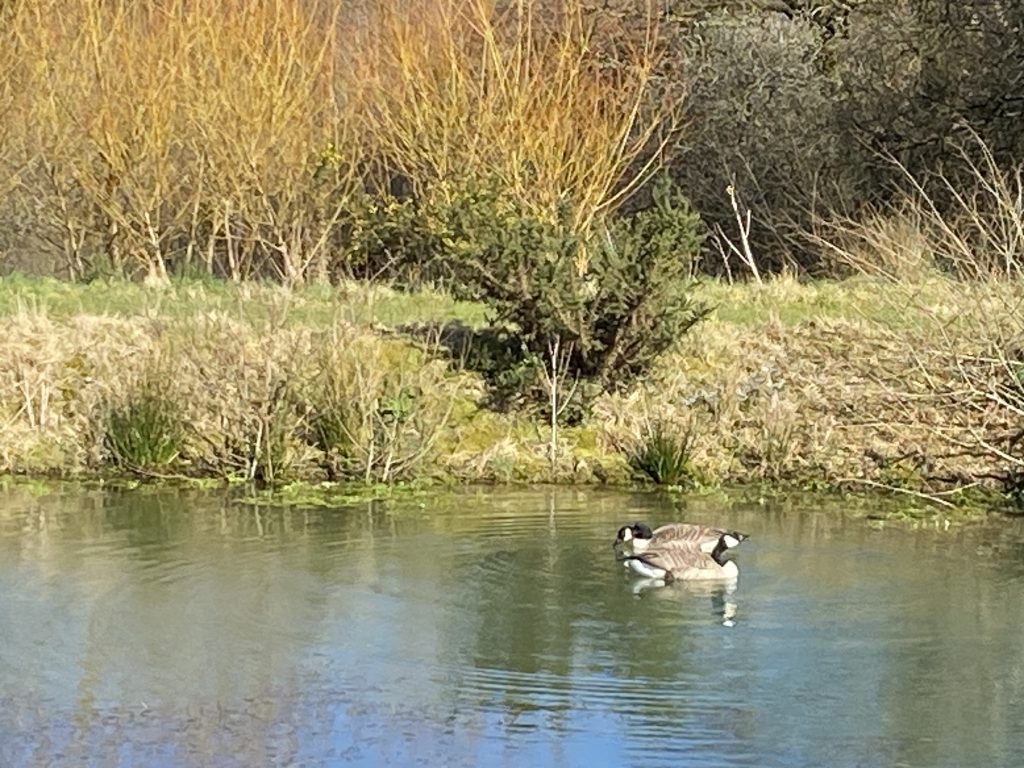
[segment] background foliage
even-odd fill
[[[998,164],[1020,161],[1024,147],[1024,123],[1020,119],[1024,81],[1024,5],[1006,0],[969,0],[955,4],[939,0],[785,0],[741,3],[707,2],[687,6],[671,22],[673,88],[687,90],[687,130],[672,153],[672,172],[707,222],[735,235],[736,225],[725,187],[735,185],[752,211],[754,222],[750,239],[765,271],[788,265],[820,275],[829,273],[821,252],[803,237],[815,220],[837,211],[849,215],[893,201],[907,186],[907,173],[921,180],[940,174],[960,185],[968,183],[975,175],[958,148],[976,134],[993,151]],[[946,204],[951,198],[941,183],[928,190]],[[714,272],[722,268],[717,255],[704,266]]]

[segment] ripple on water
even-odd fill
[[[952,534],[917,532],[880,536],[834,511],[722,507],[686,510],[686,515],[743,529],[755,537],[739,554],[743,574],[735,591],[712,584],[643,585],[612,560],[610,542],[619,523],[636,519],[658,522],[685,514],[659,495],[524,491],[439,498],[424,509],[374,505],[356,510],[254,512],[170,495],[154,513],[143,496],[91,497],[90,507],[32,511],[32,519],[3,518],[0,545],[0,765],[361,765],[700,766],[1023,765],[1024,753],[1014,714],[1024,692],[1020,644],[1023,535],[1004,528]]]

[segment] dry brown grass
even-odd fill
[[[900,333],[874,340],[876,351],[867,367],[880,396],[878,434],[886,438],[887,453],[872,449],[872,455],[885,457],[886,467],[909,463],[914,473],[949,486],[993,485],[1019,493],[1024,486],[1024,191],[1024,165],[1001,166],[988,146],[976,136],[958,149],[961,163],[972,176],[963,184],[939,175],[928,185],[903,170],[908,192],[890,208],[855,219],[838,216],[822,223],[811,238],[846,269],[884,279],[888,285],[878,291],[875,305],[919,320]]]
[[[819,323],[808,317],[789,329],[761,325],[749,326],[743,337],[727,342],[723,329],[704,328],[686,343],[692,354],[723,352],[725,357],[704,368],[681,362],[672,379],[654,384],[652,390],[675,392],[667,405],[662,399],[650,418],[701,420],[708,432],[701,459],[714,477],[819,478],[826,484],[845,483],[896,488],[941,500],[949,489],[977,486],[1020,490],[1024,465],[1024,295],[1021,291],[1024,220],[1022,167],[1000,168],[988,148],[978,139],[961,150],[961,161],[975,176],[962,187],[941,176],[928,185],[904,172],[908,193],[887,209],[864,212],[858,219],[838,215],[819,222],[809,239],[871,294],[855,315],[838,323]],[[772,386],[755,385],[752,397],[737,394],[752,388],[743,383],[767,376]],[[623,433],[637,440],[638,424],[623,424]],[[713,408],[694,393],[711,392]],[[766,293],[777,300],[783,295],[768,284]]]
[[[5,471],[48,471],[62,467],[76,469],[99,463],[100,448],[94,415],[102,402],[116,396],[116,392],[131,386],[133,366],[152,352],[152,334],[143,322],[129,322],[97,317],[78,317],[73,327],[52,321],[45,314],[25,312],[10,320],[0,341],[0,412],[3,420],[2,461]]]
[[[436,354],[416,349],[397,339],[384,341],[348,328],[335,328],[319,335],[313,359],[315,370],[301,390],[309,407],[308,422],[313,442],[324,455],[323,464],[330,477],[383,483],[412,479],[424,471],[424,459],[436,453],[437,443],[448,427],[456,406],[471,393],[469,378],[457,379],[450,374],[448,361]]]
[[[44,303],[3,316],[0,334],[0,471],[90,473],[113,467],[153,474],[277,480],[334,478],[377,481],[440,476],[465,481],[625,482],[630,477],[626,457],[651,433],[687,435],[694,480],[708,484],[758,481],[806,487],[890,488],[947,502],[956,488],[1005,488],[1021,471],[1021,343],[1024,338],[1016,283],[933,281],[917,288],[862,278],[842,285],[803,285],[791,280],[770,280],[762,286],[704,287],[724,305],[660,362],[649,379],[625,393],[599,398],[592,414],[581,426],[560,429],[555,463],[551,463],[548,429],[525,413],[496,413],[481,407],[482,382],[448,369],[448,362],[391,334],[382,337],[306,306],[302,320],[286,310],[243,315],[229,308],[166,314],[143,311],[123,319],[80,313],[48,314]],[[158,467],[133,467],[114,460],[106,436],[112,411],[124,411],[154,379],[186,431],[180,455]],[[317,288],[292,300],[296,308],[312,300]],[[238,287],[239,296],[254,298],[248,285]],[[891,304],[886,313],[871,304]]]
[[[883,488],[946,502],[950,493],[977,487],[1006,491],[1014,463],[1020,468],[1021,389],[1008,378],[1008,371],[1021,371],[1019,351],[1008,369],[1006,356],[979,356],[979,345],[987,345],[995,328],[1020,330],[1020,315],[988,288],[975,287],[975,293],[952,296],[936,313],[920,305],[902,304],[902,311],[918,317],[894,326],[867,319],[809,318],[787,326],[770,317],[740,326],[714,319],[701,326],[661,365],[653,378],[628,394],[603,398],[596,407],[602,438],[608,445],[626,449],[641,445],[652,424],[694,437],[690,455],[696,480],[712,484],[763,481],[811,487]],[[884,283],[878,284],[879,301],[885,301]]]
[[[0,413],[4,438],[0,443],[0,471],[75,474],[100,470],[110,465],[154,476],[181,475],[281,481],[289,479],[324,477],[335,456],[315,438],[315,416],[338,381],[351,383],[343,402],[331,403],[352,420],[347,445],[351,459],[342,477],[388,481],[423,472],[440,460],[434,441],[447,429],[455,402],[473,403],[471,381],[427,353],[342,324],[325,329],[244,323],[217,312],[171,322],[82,316],[57,321],[41,313],[22,313],[5,319],[0,346]],[[120,412],[157,380],[162,403],[185,431],[181,454],[159,467],[135,466],[110,452],[111,412]],[[394,399],[404,392],[401,429],[380,430],[395,424]]]
[[[928,182],[915,176],[894,158],[891,162],[903,176],[904,190],[891,205],[861,214],[857,219],[836,213],[820,219],[808,237],[839,269],[880,276],[893,281],[915,284],[937,273],[964,280],[1024,280],[1024,164],[1001,166],[992,150],[974,133],[970,140],[955,147],[960,166],[967,170],[967,179],[953,179],[939,173],[930,175]]]

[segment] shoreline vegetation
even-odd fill
[[[1017,321],[1001,314],[1016,307],[1010,286],[984,285],[967,295],[964,285],[939,276],[911,285],[864,277],[809,284],[785,276],[736,286],[709,280],[694,289],[715,310],[654,366],[649,376],[621,392],[600,394],[579,423],[557,427],[554,444],[542,403],[500,411],[488,405],[485,380],[441,342],[442,334],[424,335],[417,328],[482,324],[482,308],[436,293],[405,294],[367,283],[290,289],[271,284],[180,281],[150,287],[121,281],[74,284],[48,278],[0,277],[0,407],[4,420],[0,473],[85,478],[127,476],[155,479],[255,480],[268,485],[335,480],[370,484],[400,481],[624,484],[647,480],[690,489],[756,485],[802,490],[886,491],[947,506],[1009,494],[1007,463],[998,447],[1013,411],[1000,422],[987,389],[999,367],[976,355],[979,334]]]
[[[950,509],[981,497],[1019,504],[1024,488],[1024,135],[1017,95],[1024,72],[1024,5],[1001,0],[772,1],[622,4],[571,0],[414,0],[295,0],[14,0],[0,5],[0,275],[0,474],[242,481],[277,489],[287,483],[651,482],[685,489],[757,484],[778,488],[884,491]]]

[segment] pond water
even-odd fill
[[[337,509],[254,509],[219,495],[177,491],[113,492],[56,489],[44,496],[15,488],[0,491],[0,766],[25,766],[705,766],[1024,766],[1024,530],[1016,520],[952,530],[875,529],[834,506],[803,504],[786,507],[672,500],[656,493],[559,490],[464,491],[428,500]],[[635,579],[613,559],[611,543],[618,525],[636,520],[714,522],[752,535],[735,553],[742,572],[736,588],[684,585],[638,591]]]

